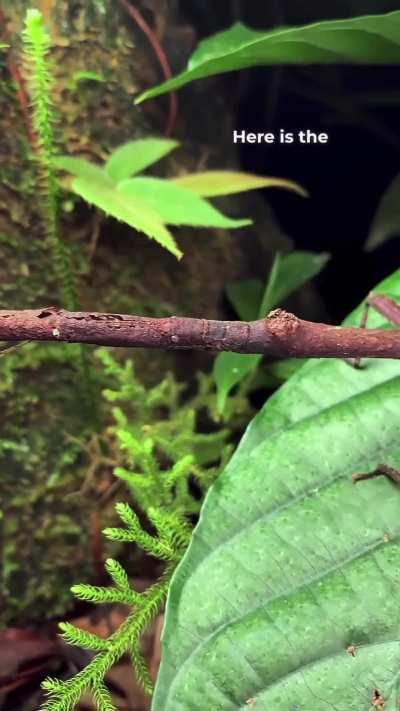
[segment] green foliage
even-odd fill
[[[177,147],[177,142],[164,139],[148,138],[129,142],[117,148],[102,168],[83,159],[63,156],[52,159],[54,166],[73,175],[71,189],[83,199],[155,240],[179,259],[182,255],[166,225],[186,225],[199,227],[238,228],[251,224],[250,220],[228,218],[202,197],[205,193],[211,196],[224,195],[265,187],[276,187],[288,189],[304,197],[306,192],[296,183],[277,178],[265,178],[238,172],[211,171],[170,180],[148,177],[134,178],[136,174],[158,161]]]
[[[226,420],[223,426],[217,423],[216,396],[211,376],[199,375],[196,395],[189,398],[185,395],[186,386],[178,383],[170,373],[154,388],[146,389],[135,376],[133,362],[127,359],[122,365],[116,361],[108,350],[99,348],[98,355],[104,367],[104,374],[110,386],[104,390],[104,396],[113,406],[112,412],[115,421],[110,431],[117,441],[124,460],[114,469],[114,474],[125,482],[134,500],[142,510],[148,512],[153,506],[187,514],[199,513],[201,501],[193,496],[190,485],[191,479],[195,479],[202,492],[206,491],[233,451],[229,440],[243,427],[249,416],[249,407],[247,399],[241,395],[230,398],[227,403]]]
[[[140,636],[164,605],[172,573],[188,545],[192,532],[191,516],[199,512],[202,497],[233,451],[229,440],[248,417],[250,408],[244,398],[230,398],[227,409],[230,416],[229,428],[213,422],[216,406],[211,377],[200,376],[197,393],[189,398],[185,392],[185,386],[178,384],[170,374],[153,388],[145,388],[135,375],[132,361],[118,362],[108,349],[99,349],[98,354],[109,387],[104,391],[105,398],[113,407],[114,424],[109,427],[109,447],[117,450],[121,465],[115,468],[114,473],[125,483],[132,498],[132,506],[126,503],[117,503],[116,510],[123,526],[106,528],[103,533],[109,541],[135,544],[148,554],[165,563],[165,572],[161,579],[144,593],[139,593],[131,587],[127,571],[117,559],[109,558],[104,565],[114,585],[107,587],[85,584],[73,585],[72,592],[81,600],[94,603],[121,603],[131,606],[132,612],[125,623],[106,641],[66,623],[60,625],[64,640],[93,651],[97,654],[87,667],[66,683],[48,679],[43,685],[50,695],[43,708],[49,711],[67,711],[73,708],[85,691],[90,691],[98,709],[107,708],[114,709],[110,695],[104,684],[105,675],[124,653],[129,652],[139,681],[148,693],[152,693],[152,683],[140,647]],[[197,491],[193,492],[193,481],[197,481]]]
[[[71,310],[77,310],[78,304],[74,275],[72,269],[69,252],[60,235],[59,218],[60,189],[52,162],[56,151],[55,145],[54,126],[56,118],[52,98],[53,78],[48,55],[51,47],[50,37],[43,23],[43,17],[39,10],[29,9],[26,15],[23,37],[24,51],[23,57],[26,77],[30,94],[32,109],[32,123],[36,137],[35,154],[38,176],[38,184],[42,198],[41,204],[47,240],[52,253],[54,269],[64,306]]]
[[[208,495],[191,544],[171,583],[163,642],[163,656],[153,704],[154,711],[182,711],[191,708],[245,709],[247,704],[258,709],[329,708],[363,711],[371,708],[376,688],[385,700],[385,708],[396,709],[398,704],[400,565],[399,489],[383,477],[352,485],[352,473],[372,470],[383,460],[393,466],[399,465],[400,362],[395,360],[367,360],[359,371],[340,360],[308,361],[265,405],[249,428],[236,453]],[[400,300],[400,270],[377,287],[377,291]],[[370,327],[382,329],[390,326],[381,315],[372,312]],[[358,308],[346,322],[357,326],[363,307]],[[345,650],[354,644],[355,657]]]
[[[0,459],[1,475],[0,498],[3,517],[0,523],[1,552],[1,591],[8,604],[1,606],[0,624],[23,625],[38,620],[42,621],[64,614],[70,603],[69,587],[77,576],[84,580],[90,577],[92,570],[92,559],[90,551],[90,513],[92,505],[88,498],[70,496],[81,487],[86,468],[86,462],[82,452],[82,439],[87,436],[88,421],[83,418],[82,408],[76,406],[76,389],[70,385],[76,381],[80,363],[80,346],[26,344],[0,357],[0,402],[1,416]]]
[[[159,612],[164,604],[172,571],[182,555],[190,539],[191,529],[184,519],[168,511],[153,508],[148,511],[149,518],[156,531],[156,535],[150,535],[141,525],[137,516],[128,504],[122,503],[115,507],[125,527],[104,530],[107,537],[115,541],[128,541],[135,542],[151,555],[168,561],[165,573],[161,580],[143,593],[138,593],[130,587],[127,574],[121,565],[113,559],[107,560],[106,567],[116,587],[111,588],[86,585],[76,585],[71,589],[79,599],[99,603],[121,602],[132,606],[132,612],[122,626],[106,640],[100,638],[96,635],[77,628],[68,623],[61,623],[60,628],[65,641],[98,653],[87,667],[73,678],[65,682],[46,680],[43,685],[50,697],[42,708],[51,711],[72,710],[84,691],[90,691],[98,709],[108,708],[115,711],[115,707],[103,681],[106,673],[126,652],[130,653],[136,669],[139,680],[148,693],[152,693],[152,683],[140,649],[140,639],[143,632]]]
[[[283,301],[293,292],[320,272],[325,266],[330,256],[324,253],[318,254],[302,251],[296,251],[286,255],[277,254],[265,287],[257,280],[228,285],[227,293],[240,318],[244,320],[253,320],[263,318],[277,305]],[[223,413],[227,396],[233,387],[255,372],[262,360],[263,356],[232,353],[220,353],[215,360],[213,374],[217,387],[219,412]]]
[[[389,14],[359,17],[342,20],[319,22],[301,27],[285,27],[267,31],[255,31],[238,22],[229,29],[202,41],[190,59],[187,68],[184,72],[156,87],[145,92],[137,99],[137,103],[177,89],[192,81],[221,73],[234,71],[255,66],[285,64],[334,64],[339,63],[396,64],[400,62],[400,10]]]

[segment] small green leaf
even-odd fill
[[[189,189],[201,197],[213,197],[239,193],[256,189],[269,188],[283,188],[295,192],[303,197],[308,197],[307,192],[298,184],[292,181],[284,179],[271,177],[265,177],[242,172],[228,171],[208,171],[186,175],[181,177],[172,179],[172,182],[182,187]]]
[[[178,248],[172,235],[164,225],[157,213],[140,201],[125,197],[123,193],[113,187],[94,179],[76,178],[72,184],[72,190],[89,203],[94,205],[113,217],[144,233],[149,237],[154,239],[179,259],[183,255]]]
[[[127,179],[117,185],[118,192],[128,200],[132,198],[145,204],[150,208],[158,213],[159,217],[164,223],[174,225],[186,225],[202,227],[237,228],[251,224],[251,220],[243,219],[237,220],[226,217],[209,203],[192,192],[169,181],[150,177]]]
[[[320,272],[329,259],[329,255],[325,253],[318,254],[302,251],[296,251],[286,255],[277,255],[268,278],[266,287],[263,296],[260,287],[260,282],[252,281],[248,282],[249,293],[244,294],[243,286],[234,287],[230,285],[230,295],[234,299],[239,316],[244,320],[252,320],[265,317],[269,312],[273,308],[303,284]],[[227,397],[232,388],[253,372],[262,360],[262,355],[230,353],[225,352],[218,355],[214,362],[213,376],[217,387],[217,404],[220,414],[224,409]],[[258,294],[259,300],[256,312],[255,299]],[[244,313],[251,318],[244,318]]]
[[[187,70],[173,78],[145,92],[136,99],[137,104],[145,100],[177,89],[192,81],[218,74],[256,66],[283,64],[319,64],[358,63],[375,64],[379,63],[396,64],[400,63],[400,10],[387,14],[359,17],[341,20],[330,20],[299,27],[284,27],[269,31],[259,31],[253,30],[240,23],[201,42],[189,61]]]
[[[154,138],[145,138],[129,142],[117,148],[112,154],[105,164],[105,169],[110,178],[115,182],[119,182],[128,178],[144,170],[151,165],[160,160],[178,147],[179,143],[175,140]]]
[[[373,220],[365,247],[369,251],[378,246],[391,237],[400,235],[400,175],[397,175],[387,188],[380,201]]]
[[[88,181],[93,180],[108,187],[112,187],[112,181],[101,166],[95,164],[82,158],[66,156],[58,156],[53,159],[53,165],[60,170],[67,172],[74,176]]]

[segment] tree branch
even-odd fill
[[[0,310],[0,340],[9,342],[32,341],[59,341],[111,346],[226,351],[244,353],[263,354],[273,357],[326,357],[349,358],[366,357],[400,359],[400,331],[396,329],[388,330],[373,330],[339,327],[305,321],[280,309],[271,312],[266,319],[251,322],[210,320],[184,317],[154,318],[126,315],[89,312],[69,312],[52,306],[44,309],[12,311]]]

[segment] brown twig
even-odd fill
[[[166,54],[156,34],[146,21],[138,9],[127,0],[119,0],[120,2],[146,36],[155,53],[166,80],[172,78],[172,71]],[[169,114],[165,134],[168,137],[172,135],[176,123],[178,112],[178,101],[176,92],[171,92],[169,96]]]
[[[153,318],[128,315],[87,312],[71,312],[52,307],[35,310],[0,310],[0,340],[9,342],[32,341],[59,341],[113,346],[154,348],[170,350],[186,349],[228,351],[243,353],[263,354],[273,357],[325,357],[348,358],[363,357],[400,359],[400,333],[398,329],[380,330],[340,327],[305,321],[280,309],[271,312],[267,318],[251,322],[235,321],[221,321],[182,317]]]

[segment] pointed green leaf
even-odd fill
[[[360,371],[337,359],[308,361],[267,403],[252,423],[232,460],[209,492],[191,544],[172,581],[168,599],[161,665],[152,707],[153,711],[183,711],[195,709],[282,711],[336,709],[340,711],[369,711],[378,692],[385,700],[385,709],[398,709],[400,654],[400,489],[382,477],[352,485],[352,473],[372,470],[382,461],[393,466],[400,465],[400,360],[368,360]],[[400,300],[400,270],[375,289]],[[371,327],[386,326],[382,316],[371,313]],[[346,321],[353,325],[360,323],[361,307]]]
[[[279,178],[260,176],[242,172],[228,171],[206,171],[198,173],[185,175],[181,177],[172,179],[175,184],[188,189],[202,197],[209,197],[220,196],[239,193],[256,189],[269,188],[283,188],[295,192],[303,197],[307,197],[307,192],[298,184],[292,181]]]
[[[179,143],[175,140],[154,138],[145,138],[129,142],[117,148],[106,162],[105,169],[107,173],[114,183],[128,178],[144,170],[167,155],[173,150],[178,147]]]
[[[230,285],[230,293],[234,298],[240,318],[244,319],[245,311],[250,320],[264,317],[275,307],[301,286],[321,271],[330,257],[326,252],[318,254],[304,251],[295,251],[287,255],[277,255],[270,273],[264,293],[260,292],[260,282],[248,282],[248,294],[244,294],[243,285],[235,288]],[[225,352],[218,355],[214,362],[213,375],[217,388],[217,404],[220,414],[224,409],[227,397],[232,388],[255,370],[262,360],[263,355],[242,354]],[[257,293],[261,295],[256,309],[254,300]]]
[[[100,184],[110,187],[113,185],[111,180],[102,167],[90,162],[82,158],[66,156],[57,156],[52,161],[54,166],[59,169],[69,173],[74,176],[88,181],[93,180]]]
[[[300,27],[284,27],[269,31],[259,31],[253,30],[239,23],[229,29],[202,41],[189,61],[187,70],[158,86],[145,92],[137,99],[136,103],[177,89],[192,81],[209,76],[255,66],[283,64],[334,64],[339,63],[396,64],[400,63],[400,10],[386,14],[320,22]]]
[[[146,205],[151,209],[157,212],[161,220],[167,224],[176,225],[186,225],[204,227],[237,228],[251,224],[251,220],[243,219],[238,220],[226,217],[207,201],[199,197],[192,192],[169,181],[150,177],[144,177],[125,180],[118,184],[117,188],[119,193],[126,199],[133,199]]]
[[[123,193],[102,182],[89,178],[76,178],[72,184],[73,191],[89,203],[94,205],[113,217],[144,233],[155,240],[178,258],[182,255],[175,242],[174,238],[164,225],[161,219],[157,213],[139,200],[125,197]]]

